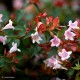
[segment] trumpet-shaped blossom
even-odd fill
[[[3,29],[2,27],[2,30],[9,29],[14,29],[14,26],[11,24],[13,23],[10,19],[9,22]]]
[[[68,53],[65,49],[61,49],[63,50],[57,54],[61,57],[62,62],[63,61],[69,58],[72,52],[73,51],[68,51]]]
[[[2,44],[5,45],[7,40],[7,36],[0,36],[0,42],[4,43]]]
[[[12,46],[9,52],[12,53],[16,51],[22,52],[21,51],[21,50],[17,48],[17,43],[12,42]]]
[[[52,67],[59,63],[60,61],[59,62],[56,58],[55,59],[53,55],[51,58],[45,60],[44,62],[47,66],[48,67]]]
[[[72,40],[73,41],[74,40],[74,36],[76,36],[76,34],[72,32],[68,29],[68,30],[65,31],[64,35],[66,40]]]
[[[71,20],[70,19],[69,23],[68,27],[69,25],[69,29],[78,29],[79,27],[78,26],[78,22],[76,20],[73,24]]]
[[[2,20],[3,14],[0,14],[0,22],[4,22]]]
[[[50,40],[52,48],[54,46],[58,47],[60,44],[61,40],[56,36],[54,36],[54,38]]]
[[[54,57],[53,55],[51,58],[45,60],[44,63],[48,66],[46,67],[50,67],[54,69],[63,69],[68,70],[65,68],[60,64],[61,62],[55,58]]]
[[[40,44],[40,40],[41,40],[43,39],[39,36],[38,32],[33,33],[35,34],[31,34],[32,40],[33,43],[38,42],[36,43]]]

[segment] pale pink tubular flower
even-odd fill
[[[13,23],[10,19],[9,22],[3,29],[2,27],[2,30],[9,29],[14,29],[14,26],[11,24]]]
[[[63,50],[57,54],[61,57],[61,59],[62,61],[67,60],[70,56],[72,52],[73,51],[66,51],[65,49],[61,49]]]
[[[0,14],[0,22],[4,22],[2,20],[3,14]]]
[[[48,67],[52,67],[59,63],[60,61],[59,62],[56,58],[55,59],[53,55],[52,57],[45,60],[44,62],[47,66]]]
[[[12,53],[16,51],[22,52],[21,51],[21,50],[17,48],[17,43],[12,42],[12,47],[11,47],[9,52]]]
[[[78,26],[78,22],[76,20],[73,24],[71,20],[70,19],[69,23],[68,27],[69,25],[69,29],[78,29],[79,27]]]
[[[5,45],[7,40],[7,36],[0,36],[0,42],[4,43],[2,44]]]
[[[61,62],[55,58],[54,57],[53,55],[51,58],[45,60],[44,62],[47,66],[48,67],[55,69],[63,69],[68,70],[65,68],[60,64]]]
[[[43,39],[39,36],[38,32],[33,33],[35,34],[31,34],[32,40],[33,43],[38,42],[36,43],[40,44],[40,41]]]
[[[72,32],[71,33],[71,29],[70,31],[69,29],[65,31],[64,35],[66,40],[70,40],[73,41],[74,40],[74,36],[76,36],[76,34]]]
[[[50,40],[52,48],[54,46],[58,47],[60,44],[61,40],[56,36],[54,36],[54,38]]]

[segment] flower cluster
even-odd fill
[[[2,31],[7,30],[5,29],[9,29],[14,30],[14,26],[11,24],[13,23],[10,18],[8,25],[7,23],[1,30]],[[12,52],[19,51],[20,53],[21,50],[17,48],[17,43],[12,42],[12,46],[9,51],[9,53],[14,53]],[[6,35],[4,36],[0,36],[0,42],[4,44],[2,45],[6,45],[7,40],[8,36]],[[2,20],[2,16],[4,15],[0,14],[0,21],[3,22]]]
[[[65,79],[66,80],[75,80],[79,77],[80,73],[79,74],[80,68],[80,26],[79,11],[80,13],[79,4],[79,0],[12,0],[10,5],[7,5],[6,2],[8,0],[2,0],[2,2],[0,6],[0,70],[1,76],[5,74],[5,75],[10,76],[14,72],[13,76],[14,75],[20,75],[24,76],[24,79],[27,80],[27,79],[32,80],[56,80],[60,79],[61,80]],[[2,9],[4,8],[5,10]],[[63,75],[64,73],[64,77]],[[27,74],[27,78],[26,76]]]
[[[70,57],[72,57],[73,53],[73,52],[78,51],[79,51],[78,48],[79,46],[76,45],[80,42],[78,40],[80,37],[80,32],[79,28],[80,29],[78,25],[79,25],[78,21],[76,20],[73,24],[71,20],[69,22],[68,26],[63,26],[59,24],[59,17],[53,18],[55,17],[49,16],[48,17],[46,11],[45,13],[41,13],[37,16],[36,17],[33,22],[35,23],[33,25],[37,27],[32,27],[30,23],[28,26],[30,27],[26,28],[25,29],[26,32],[24,36],[18,36],[18,37],[12,36],[14,37],[18,39],[22,39],[21,38],[25,39],[25,38],[29,40],[29,39],[31,40],[31,44],[28,47],[29,49],[31,45],[33,42],[33,45],[37,43],[37,47],[38,46],[44,49],[47,54],[47,55],[51,53],[49,52],[53,52],[51,51],[54,47],[55,48],[58,50],[55,53],[55,55],[53,55],[49,58],[45,60],[44,61],[44,62],[46,66],[51,68],[54,69],[61,69],[68,70],[67,66],[65,65],[67,64]],[[5,45],[9,43],[9,39],[8,38],[13,37],[11,36],[9,36],[4,32],[8,30],[13,31],[14,35],[16,32],[16,34],[18,33],[20,29],[18,31],[17,29],[15,25],[14,25],[12,20],[10,19],[8,23],[3,27],[1,27],[1,32],[5,33],[5,34],[0,36],[0,42],[4,44],[2,45]],[[18,48],[18,43],[14,41],[10,42],[10,44],[12,44],[10,47],[9,51],[7,53],[4,49],[4,53],[5,53],[9,54],[6,56],[13,55],[10,53],[15,53],[16,51],[21,52],[21,49]],[[2,20],[3,15],[1,13],[0,15],[0,22],[4,22]],[[47,33],[46,35],[47,32],[49,36],[47,37]],[[63,32],[62,33],[62,34],[59,33]],[[14,38],[10,39],[12,40]],[[64,28],[64,32],[63,30]],[[12,33],[11,35],[13,35]],[[48,40],[46,39],[48,38]]]
[[[44,34],[46,31],[50,33],[51,37],[53,37],[49,42],[51,46],[51,47],[55,47],[58,48],[58,52],[57,50],[56,55],[58,58],[59,59],[55,58],[54,57],[54,56],[50,58],[45,60],[44,62],[47,66],[52,68],[55,69],[63,69],[67,70],[68,69],[62,66],[65,61],[66,64],[68,60],[74,51],[77,51],[76,47],[78,46],[73,45],[74,40],[76,44],[77,42],[76,40],[80,37],[79,35],[77,39],[76,35],[77,35],[75,31],[78,30],[79,30],[78,23],[76,20],[73,24],[71,20],[69,22],[68,27],[69,25],[68,29],[65,30],[63,34],[62,34],[60,38],[59,37],[58,38],[59,34],[60,33],[54,34],[55,30],[58,30],[59,33],[62,29],[63,28],[65,28],[65,26],[60,26],[59,22],[59,18],[58,17],[54,18],[52,16],[48,17],[47,18],[47,14],[45,13],[42,14],[40,14],[35,18],[36,26],[37,24],[36,31],[33,35],[32,33],[31,36],[34,44],[36,41],[39,45],[41,43],[38,41],[42,40],[43,41],[39,35],[44,35]],[[46,19],[45,20],[45,22],[42,21],[42,18]],[[69,49],[68,45],[69,43],[70,47]],[[64,43],[67,42],[67,44]],[[66,44],[66,48],[65,46]]]
[[[48,66],[46,67],[50,67],[54,69],[63,69],[67,70],[67,68],[66,68],[61,65],[62,63],[58,60],[56,58],[55,59],[53,55],[51,58],[45,60],[44,63]]]
[[[78,22],[76,20],[73,24],[71,20],[70,19],[68,27],[69,25],[69,28],[65,31],[64,35],[66,40],[74,40],[74,36],[76,36],[76,34],[72,32],[74,29],[78,29],[79,27],[78,26]]]
[[[69,25],[68,26],[70,27],[67,30],[66,29],[64,33],[65,40],[70,40],[70,41],[73,41],[74,40],[74,38],[76,35],[74,32],[75,29],[79,29],[79,27],[78,27],[78,22],[76,21],[73,24],[71,20],[69,21]],[[70,58],[70,56],[72,54],[72,51],[66,51],[66,49],[64,49],[64,47],[62,48],[62,50],[60,49],[61,51],[58,52],[58,55],[60,58],[62,62],[61,63],[64,62],[65,60],[68,60],[68,58]],[[59,48],[60,47],[61,42],[64,42],[61,40],[57,36],[54,36],[54,38],[49,41],[51,42],[51,45],[53,47],[55,46]],[[47,64],[48,67],[51,67],[54,62],[56,62],[57,61],[57,62],[60,62],[60,61],[58,61],[57,60],[55,61],[52,59],[52,57],[50,59],[45,60],[45,64]],[[53,69],[67,69],[61,66],[59,63],[56,63],[57,66],[53,65]],[[53,62],[53,63],[52,62]],[[51,65],[50,65],[51,64]]]

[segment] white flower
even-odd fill
[[[73,24],[71,20],[70,19],[69,23],[68,27],[69,25],[69,29],[78,29],[79,27],[78,26],[78,22],[76,20]]]
[[[64,49],[61,50],[63,51],[58,53],[58,54],[61,58],[62,62],[63,61],[69,58],[72,52],[73,51],[68,51],[68,52]]]
[[[2,44],[5,45],[7,40],[7,36],[0,36],[0,42],[4,43]]]
[[[76,34],[72,32],[68,29],[68,30],[65,31],[64,35],[66,40],[72,40],[73,41],[74,40],[74,36],[76,36]]]
[[[17,43],[12,42],[12,46],[9,52],[12,53],[16,51],[22,52],[21,51],[21,50],[17,48]]]
[[[14,29],[14,26],[12,26],[12,22],[13,23],[10,19],[9,22],[3,29],[2,27],[2,30],[9,29]]]
[[[58,47],[60,44],[61,40],[56,36],[54,36],[54,38],[50,40],[52,48],[54,46]]]
[[[3,14],[0,14],[0,22],[4,22],[2,20]]]
[[[35,34],[31,34],[32,40],[33,43],[38,42],[36,43],[40,44],[40,40],[42,40],[38,33],[38,32],[33,33]]]

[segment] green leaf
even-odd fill
[[[14,30],[9,29],[5,29],[3,32],[8,36],[13,36],[14,34],[13,35],[14,31]]]
[[[3,14],[2,21],[3,19],[3,23],[7,22],[9,20],[10,16],[9,12],[6,10],[0,10],[0,14]]]
[[[58,48],[56,47],[51,47],[53,48],[49,51],[51,52],[47,52],[49,53],[48,56],[50,57],[57,54]]]
[[[37,44],[33,44],[35,45],[31,45],[30,49],[29,47],[29,52],[31,53],[31,57],[35,55],[36,54],[38,54],[41,49]]]
[[[69,77],[70,77],[74,74],[75,70],[71,69],[66,72],[66,73],[68,76]]]
[[[2,68],[2,74],[4,74],[8,73],[12,71],[9,63],[5,63],[3,67]]]
[[[80,70],[80,67],[79,60],[77,64],[74,65],[76,66],[71,68],[75,70]]]
[[[46,43],[47,41],[48,43],[51,38],[51,36],[49,32],[45,32]]]
[[[76,67],[72,67],[72,69],[76,70],[80,70],[80,65],[76,64]]]
[[[2,45],[0,42],[0,56],[4,55],[3,43]]]
[[[77,73],[76,76],[75,80],[80,80],[80,73]]]
[[[24,11],[20,10],[16,11],[16,16],[17,16],[15,20],[18,22],[21,20],[24,14]]]
[[[59,38],[63,37],[64,33],[66,29],[67,28],[65,28],[61,29],[60,31],[58,31],[57,35]]]
[[[26,31],[22,30],[18,33],[19,38],[20,37],[22,37],[26,35]]]
[[[27,20],[31,20],[34,16],[34,14],[30,13],[26,15],[25,16],[25,17]]]
[[[23,39],[22,42],[23,45],[26,46],[30,44],[30,40],[28,39]]]
[[[33,35],[35,32],[35,30],[31,30],[24,38],[25,39],[30,37],[32,33]]]
[[[0,67],[3,67],[4,65],[4,58],[2,56],[0,59]]]
[[[4,63],[11,63],[11,60],[9,58],[5,57],[4,58]]]
[[[20,26],[18,23],[17,27],[16,25],[14,30],[18,30],[21,31],[22,30],[26,32],[26,25],[22,23]]]

